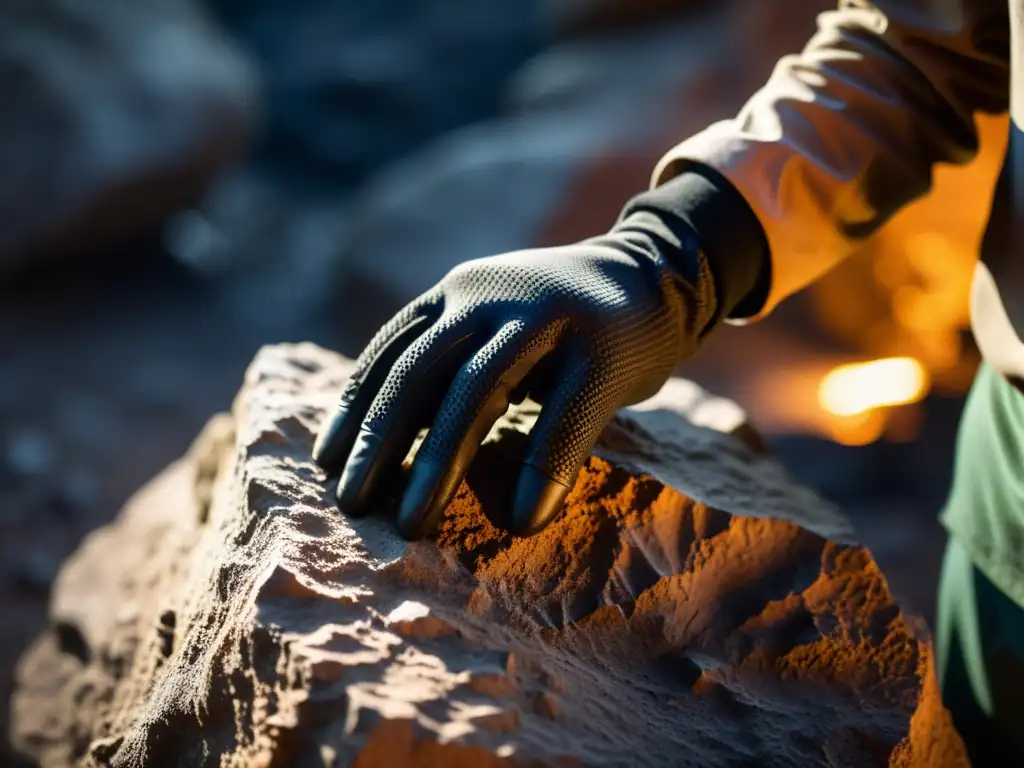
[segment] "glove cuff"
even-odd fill
[[[693,165],[664,184],[634,197],[627,203],[613,231],[642,230],[652,237],[664,259],[670,263],[680,276],[700,291],[701,272],[709,268],[714,287],[716,310],[708,329],[723,317],[740,318],[755,315],[765,303],[770,283],[770,262],[767,241],[759,221],[744,198],[721,174],[706,166]]]
[[[685,306],[680,316],[682,337],[687,343],[698,341],[714,327],[720,314],[714,279],[695,232],[687,225],[676,222],[670,228],[661,217],[649,211],[640,210],[630,214],[619,222],[610,234],[618,248],[628,247],[634,255],[642,254],[644,260],[652,265],[663,290],[667,290],[666,299],[673,307],[681,300]]]

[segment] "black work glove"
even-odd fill
[[[752,299],[766,260],[762,229],[738,193],[713,172],[702,168],[632,200],[610,233],[568,246],[515,252],[460,264],[429,291],[408,305],[380,330],[361,355],[336,412],[325,422],[314,448],[314,458],[330,476],[341,473],[336,492],[341,511],[355,516],[372,511],[382,483],[391,481],[421,428],[430,429],[416,456],[396,521],[401,535],[413,539],[434,531],[484,437],[510,404],[528,395],[542,404],[507,517],[513,534],[535,534],[557,516],[578,472],[602,430],[620,407],[646,399],[660,389],[677,363],[687,358],[716,320]],[[716,261],[705,257],[713,243]]]

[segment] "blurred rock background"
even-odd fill
[[[280,0],[9,0],[0,6],[0,612],[0,724],[4,731],[12,663],[43,622],[49,586],[62,560],[90,530],[110,519],[133,490],[184,450],[207,418],[228,405],[255,350],[266,342],[310,340],[355,356],[379,323],[461,260],[520,247],[568,242],[608,228],[625,199],[645,186],[654,162],[672,143],[733,112],[763,81],[779,56],[800,49],[826,1],[693,0],[385,0],[315,0],[297,5]],[[967,279],[1001,153],[999,120],[982,126],[990,140],[970,171],[940,170],[932,204],[908,208],[854,259],[757,327],[722,330],[681,374],[740,402],[793,472],[847,508],[903,598],[927,616],[943,536],[933,519],[946,493],[956,417],[977,358],[965,334]],[[906,358],[904,367],[856,370],[841,367],[880,358]],[[889,409],[862,402],[861,390],[906,403]]]

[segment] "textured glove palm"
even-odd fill
[[[567,493],[600,432],[618,408],[653,395],[668,378],[675,364],[690,354],[716,311],[712,279],[694,238],[649,226],[655,220],[642,212],[627,218],[607,235],[564,247],[521,251],[468,262],[452,270],[439,284],[407,306],[378,332],[361,356],[336,413],[324,423],[313,456],[329,474],[340,474],[337,490],[339,507],[348,514],[368,513],[385,478],[393,477],[421,428],[430,429],[416,456],[397,518],[398,530],[409,539],[431,533],[455,493],[482,439],[511,402],[527,393],[543,407],[534,427],[507,520],[512,533],[527,535],[540,530],[558,514]],[[676,257],[671,264],[662,256],[666,237]]]

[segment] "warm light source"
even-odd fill
[[[867,413],[875,409],[917,402],[927,393],[930,383],[928,371],[917,359],[906,357],[895,357],[860,363],[843,364],[831,370],[822,378],[818,390],[818,402],[824,410],[837,416],[854,416]]]

